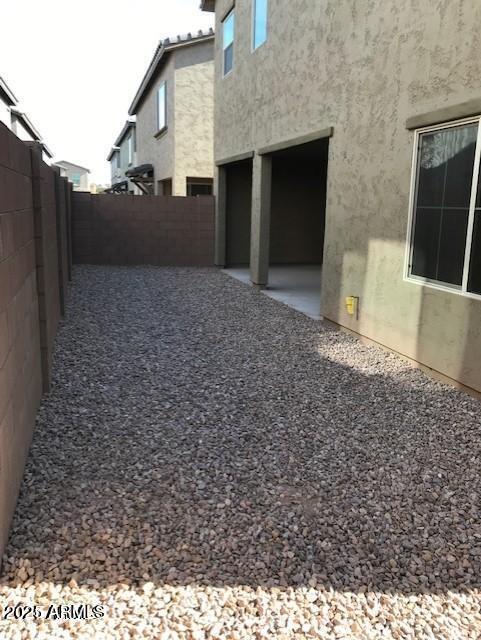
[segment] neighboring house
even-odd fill
[[[53,155],[43,140],[39,132],[34,126],[26,114],[18,108],[18,101],[17,99],[2,77],[0,77],[0,121],[4,123],[17,137],[24,141],[32,141],[39,142],[42,147],[42,152],[44,160],[48,162],[53,156]]]
[[[129,116],[136,116],[137,166],[129,171],[129,175],[144,192],[168,195],[195,195],[212,193],[214,167],[213,160],[213,122],[214,34],[211,29],[208,33],[199,32],[195,37],[189,34],[174,41],[167,39],[160,43],[129,110]]]
[[[79,165],[66,161],[58,161],[53,165],[60,168],[61,176],[67,177],[69,181],[73,183],[73,191],[90,191],[89,182],[89,169]]]
[[[126,176],[126,172],[137,165],[136,156],[136,125],[134,121],[128,120],[116,140],[111,150],[107,159],[110,163],[111,167],[111,185],[110,192],[119,193],[129,193],[134,194],[141,193],[134,183]]]
[[[216,12],[215,145],[217,207],[216,258],[218,265],[246,265],[253,283],[265,288],[274,265],[322,265],[322,284],[319,296],[321,316],[392,349],[468,387],[481,391],[481,184],[478,180],[481,154],[481,43],[476,25],[481,23],[481,4],[472,2],[450,4],[431,0],[413,4],[387,0],[381,3],[307,0],[204,0],[203,9]],[[339,367],[356,366],[339,356]]]

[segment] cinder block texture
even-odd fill
[[[39,309],[40,327],[40,340],[42,357],[43,390],[48,392],[50,384],[50,374],[55,336],[61,311],[60,295],[57,218],[56,177],[52,169],[41,160],[41,156],[37,147],[31,145],[30,151],[31,155],[34,222]]]
[[[69,261],[67,241],[67,188],[68,184],[65,179],[56,174],[55,177],[56,203],[57,215],[56,219],[57,229],[58,274],[59,281],[60,311],[64,316],[68,288],[69,270]]]
[[[68,265],[66,213],[70,192],[62,181],[63,202],[56,188],[56,180],[61,180],[41,159],[41,153],[37,143],[23,143],[0,122],[0,559],[6,544],[11,521],[14,511],[43,388],[48,388],[53,347],[60,311],[60,290],[59,273],[66,295],[65,281]]]
[[[42,390],[39,320],[37,289],[33,206],[30,150],[0,122],[0,555],[6,543],[11,520],[16,502]]]
[[[72,193],[72,226],[73,258],[75,263],[106,264],[126,265],[131,264],[149,264],[163,266],[214,266],[214,198],[210,196],[194,197],[159,196],[144,196]]]

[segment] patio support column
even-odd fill
[[[253,161],[252,204],[251,233],[250,274],[251,280],[254,285],[260,288],[266,287],[268,283],[270,235],[272,165],[272,156],[255,154]]]
[[[216,167],[215,178],[215,185],[214,190],[216,195],[215,216],[215,264],[222,267],[226,267],[226,218],[227,214],[226,207],[226,182],[227,172],[224,166]]]

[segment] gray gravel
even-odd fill
[[[58,335],[52,391],[42,405],[0,583],[1,604],[29,602],[45,610],[49,604],[88,603],[105,605],[105,618],[86,621],[33,620],[0,622],[0,638],[116,638],[205,639],[378,638],[460,639],[481,637],[481,534],[480,493],[481,425],[478,401],[432,380],[397,357],[323,326],[212,269],[82,267],[76,269],[68,313]]]

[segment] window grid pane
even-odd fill
[[[166,126],[166,84],[164,83],[159,87],[158,92],[158,129],[159,131]]]
[[[460,288],[464,280],[466,241],[469,224],[475,162],[475,155],[478,133],[478,122],[442,129],[419,134],[419,139],[417,163],[418,169],[414,207],[415,214],[412,232],[412,252],[410,270],[410,274]]]
[[[235,31],[235,15],[232,11],[226,18],[223,23],[223,62],[224,66],[223,73],[225,75],[231,71],[233,67],[234,29]]]
[[[267,22],[268,0],[254,0],[254,25],[253,46],[254,50],[264,43],[267,39]]]

